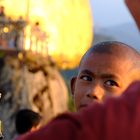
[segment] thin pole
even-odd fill
[[[27,7],[26,16],[26,20],[29,21],[29,17],[30,7],[30,0],[27,0]]]

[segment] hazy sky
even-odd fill
[[[97,26],[97,25],[101,27],[113,26],[116,25],[129,22],[134,22],[124,2],[124,0],[90,0],[92,10],[92,14],[94,19],[94,25]]]

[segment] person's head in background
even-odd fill
[[[23,110],[19,110],[16,115],[15,121],[15,125],[17,133],[20,135],[20,134],[24,134],[24,133],[36,130],[40,127],[41,117],[39,114],[39,113],[32,111],[34,110],[26,109],[21,109]]]
[[[96,102],[103,102],[106,98],[110,96],[114,96],[115,97],[120,95],[129,85],[131,83],[136,80],[140,80],[140,55],[136,50],[129,46],[123,43],[114,41],[109,41],[107,42],[102,42],[97,44],[89,49],[82,58],[79,67],[78,74],[77,76],[72,78],[71,81],[71,90],[72,94],[74,97],[74,102],[77,110],[83,109],[91,103]]]

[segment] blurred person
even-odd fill
[[[31,39],[30,46],[31,48],[35,47],[35,51],[37,52],[39,46],[40,34],[41,34],[40,23],[38,21],[36,22],[35,23],[32,27],[31,30],[31,34],[30,41]]]
[[[4,6],[0,6],[0,17],[5,17],[5,7]]]
[[[19,16],[18,20],[14,23],[15,25],[15,27],[12,32],[13,32],[14,38],[14,47],[18,50],[19,50],[23,49],[24,41],[24,27],[26,26],[26,22],[23,20],[22,16]]]
[[[18,135],[20,135],[31,132],[36,130],[40,127],[41,117],[39,113],[32,111],[34,110],[26,109],[21,109],[23,110],[19,110],[16,115],[15,121],[15,125],[16,129]],[[18,136],[17,135],[14,139],[14,140],[18,140]]]

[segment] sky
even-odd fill
[[[92,12],[93,19],[94,21],[94,25],[97,26],[97,25],[101,27],[106,27],[113,26],[121,24],[130,22],[134,22],[124,2],[124,0],[90,0]]]
[[[137,27],[135,22],[123,0],[90,0],[91,7],[93,20],[93,27],[95,32],[102,35],[112,37],[112,40],[114,40],[122,42],[130,45],[136,49],[140,52],[140,33]]]

